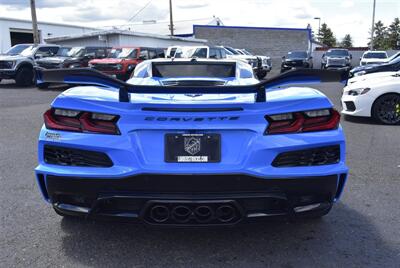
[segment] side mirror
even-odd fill
[[[147,60],[147,57],[144,55],[140,55],[139,58],[141,60]]]
[[[325,57],[325,53],[323,53],[322,56],[323,59]]]
[[[350,54],[350,59],[352,59],[352,54]]]
[[[358,58],[361,60],[362,60],[362,57]]]
[[[282,60],[286,59],[286,56],[282,56]]]
[[[44,58],[44,55],[42,54],[37,54],[33,57],[36,59],[40,59]]]
[[[310,60],[314,58],[312,57],[311,55],[309,58]]]

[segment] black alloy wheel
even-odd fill
[[[372,110],[372,114],[375,119],[384,124],[394,125],[400,123],[400,95],[398,94],[394,94],[390,93],[392,94],[387,94],[380,97],[376,100],[373,106]]]

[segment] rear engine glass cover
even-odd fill
[[[184,63],[175,64],[163,63],[152,63],[152,67],[153,77],[209,77],[222,78],[235,77],[236,63],[201,63],[195,62],[196,63],[187,62],[189,63]]]

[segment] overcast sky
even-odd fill
[[[225,25],[273,27],[288,27],[305,28],[309,22],[316,33],[318,28],[318,21],[312,18],[321,17],[322,22],[326,22],[332,29],[336,37],[341,40],[346,33],[350,33],[354,40],[354,46],[366,46],[371,25],[373,0],[228,0],[173,0],[174,12],[174,20],[192,20],[188,24],[201,24],[205,22],[204,18],[210,18],[214,15],[220,18]],[[139,10],[149,2],[149,0],[36,0],[38,21],[58,22],[97,27],[127,24],[129,19]],[[145,20],[151,20],[164,21],[168,20],[168,0],[152,0],[150,4],[138,15],[130,21],[136,23]],[[0,16],[24,19],[30,19],[29,0],[0,0]],[[376,0],[377,4],[376,15],[376,20],[382,20],[387,26],[396,17],[400,17],[400,0]],[[159,27],[167,27],[161,23]]]

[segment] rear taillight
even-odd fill
[[[117,123],[119,117],[115,115],[80,111],[72,110],[60,109],[56,109],[52,108],[45,112],[44,116],[44,120],[46,128],[59,130],[81,132],[95,133],[108,134],[112,134],[116,135],[120,133],[116,123]]]
[[[338,127],[340,120],[340,114],[336,110],[332,109],[323,109],[319,110],[315,110],[309,111],[288,113],[265,116],[269,124],[266,130],[265,134],[280,134],[289,133],[310,132],[315,131],[330,130],[335,129]]]

